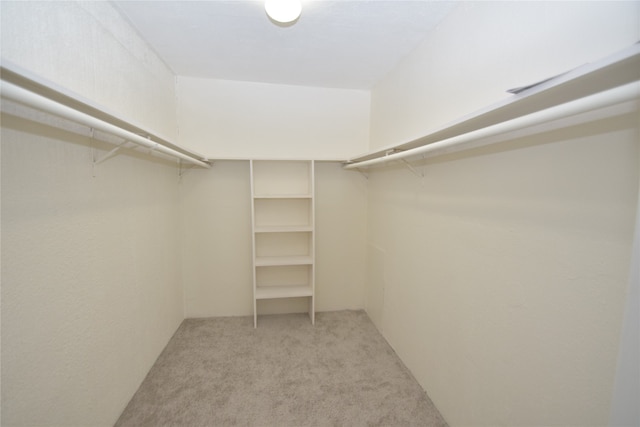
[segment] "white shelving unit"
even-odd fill
[[[282,298],[309,298],[309,315],[313,325],[315,321],[315,238],[314,215],[314,162],[298,160],[251,160],[250,164],[251,176],[252,208],[254,327],[257,327],[258,300]]]

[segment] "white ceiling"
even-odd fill
[[[291,26],[277,26],[266,16],[262,0],[201,1],[113,1],[132,24],[177,75],[184,76],[336,88],[369,89],[384,76],[426,36],[457,4],[452,1],[415,0],[408,1],[356,0],[303,0],[302,16]]]

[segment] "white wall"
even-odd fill
[[[342,163],[330,162],[316,162],[316,171],[316,307],[318,311],[326,311],[348,309],[364,309],[365,271],[365,253],[367,225],[367,180],[360,174],[342,170]]]
[[[631,241],[638,193],[638,114],[626,115],[502,143],[496,146],[438,158],[414,165],[426,174],[421,179],[399,165],[376,169],[369,176],[368,284],[365,307],[392,346],[416,376],[450,425],[604,425],[608,423],[629,269]],[[504,89],[550,76],[625,48],[640,39],[639,2],[466,2],[456,9],[417,50],[372,91],[371,148],[401,143],[502,98]]]
[[[173,74],[135,31],[107,1],[28,1],[2,1],[1,8],[2,58],[18,65],[83,96],[129,120],[169,140],[175,140],[177,131],[175,83]]]
[[[179,77],[177,81],[178,99],[178,118],[180,125],[179,143],[211,158],[234,158],[305,159],[342,160],[367,150],[368,143],[370,98],[368,91],[318,88],[246,82]]]
[[[209,170],[192,169],[181,178],[179,204],[181,212],[180,234],[181,238],[182,281],[185,295],[185,314],[186,318],[241,315],[252,315],[251,225],[249,161],[219,161]]]
[[[186,317],[236,316],[253,314],[250,183],[249,161],[217,161],[210,170],[194,169],[182,177],[180,193],[181,223],[182,280],[184,285]],[[360,174],[343,171],[339,163],[316,162],[316,311],[363,308],[365,262],[363,249],[366,241],[366,181]],[[259,314],[283,312],[306,312],[307,308],[304,298],[281,301],[260,301]]]
[[[636,214],[636,220],[629,281],[627,292],[624,320],[621,334],[615,382],[612,401],[610,426],[640,425],[640,408],[638,404],[640,399],[640,268],[640,198]]]
[[[405,58],[371,93],[371,150],[412,140],[467,114],[508,97],[507,89],[521,86],[542,80],[611,54],[636,42],[640,38],[638,19],[640,8],[638,1],[577,1],[540,2],[516,1],[464,1],[434,30],[414,53]]]
[[[91,165],[93,156],[90,139],[67,131],[71,129],[87,135],[89,130],[2,103],[2,157],[2,425],[113,425],[165,345],[184,317],[180,284],[178,218],[178,168],[166,162],[123,153],[99,165],[93,178]],[[174,79],[169,71],[107,2],[2,2],[2,57],[125,115],[157,133],[176,135]],[[93,143],[99,156],[113,145]]]

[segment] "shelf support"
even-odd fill
[[[179,179],[182,179],[183,176],[191,170],[192,170],[194,166],[190,164],[185,166],[183,161],[181,160],[183,159],[178,159],[179,170],[178,173]]]
[[[414,175],[420,178],[424,178],[424,173],[422,172],[418,172],[417,169],[412,166],[405,158],[402,158],[398,160],[400,160]]]
[[[385,163],[391,160],[423,154],[430,157],[473,148],[489,144],[486,139],[553,121],[570,117],[638,99],[637,83],[640,79],[640,42],[595,62],[589,63],[544,81],[508,92],[517,94],[465,116],[418,138],[390,147],[371,152],[359,157],[349,159],[344,166],[345,169],[356,169]]]
[[[126,145],[128,141],[123,141],[123,142],[117,145],[111,150],[101,157],[97,159],[94,158],[93,164],[95,166],[105,161],[110,158],[114,155],[122,148]]]
[[[356,168],[356,171],[360,173],[364,178],[368,180],[369,178],[369,173],[364,170],[360,168]]]

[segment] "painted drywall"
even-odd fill
[[[210,170],[193,169],[183,176],[180,185],[182,276],[185,294],[185,311],[187,317],[235,316],[253,314],[250,177],[248,161],[217,161]],[[341,164],[333,162],[315,162],[316,199],[316,311],[363,308],[365,260],[363,249],[366,241],[366,179],[359,174],[342,170]],[[307,311],[306,300],[302,298],[282,301],[260,301],[258,309],[260,314]]]
[[[633,248],[631,258],[631,263],[624,318],[621,334],[615,382],[611,408],[610,426],[627,426],[640,425],[640,408],[638,404],[640,399],[640,268],[640,194],[637,208]]]
[[[88,129],[10,105],[3,100],[1,145],[2,155],[2,287],[1,291],[2,347],[2,425],[113,425],[184,316],[180,283],[178,219],[178,171],[174,164],[125,151],[92,170],[93,155],[101,156],[114,145],[90,141]],[[2,2],[2,56],[18,65],[90,98],[160,134],[176,135],[174,80],[171,73],[107,2]]]
[[[450,425],[606,425],[609,420],[622,319],[628,281],[631,244],[638,192],[638,112],[504,142],[495,146],[413,164],[425,176],[421,179],[400,164],[374,169],[369,175],[368,279],[366,295],[366,309],[392,346],[418,379]],[[413,54],[372,91],[371,147],[403,142],[501,98],[504,89],[553,75],[627,47],[640,38],[639,2],[466,2],[459,6]]]
[[[112,425],[183,318],[182,292],[179,286],[178,244],[177,171],[174,166],[122,155],[97,166],[96,177],[92,176],[92,152],[87,137],[78,137],[3,114],[2,119],[2,407],[3,425]],[[99,146],[101,154],[112,146]]]
[[[484,2],[464,1],[426,39],[421,45],[371,91],[371,148],[376,149],[413,140],[465,115],[507,98],[506,90],[540,81],[611,54],[640,40],[639,29],[640,1],[548,2],[504,2],[488,1]]]
[[[124,118],[169,140],[175,140],[177,131],[175,88],[174,75],[133,29],[108,2],[48,1],[23,2],[19,1],[3,1],[1,5],[0,24],[2,58],[11,62],[82,96]]]
[[[367,180],[363,175],[343,170],[341,163],[331,162],[317,162],[315,166],[316,176],[316,304],[318,311],[327,311],[347,309],[364,309],[365,269],[365,252],[367,225]]]
[[[368,91],[318,88],[247,82],[177,77],[179,135],[179,143],[210,158],[219,159],[246,159],[251,158],[288,159],[343,160],[366,150],[368,145],[370,96]]]
[[[249,161],[219,161],[209,170],[193,169],[186,173],[180,180],[180,223],[182,270],[182,281],[184,288],[185,314],[186,318],[241,315],[249,315],[252,311],[251,232]]]

